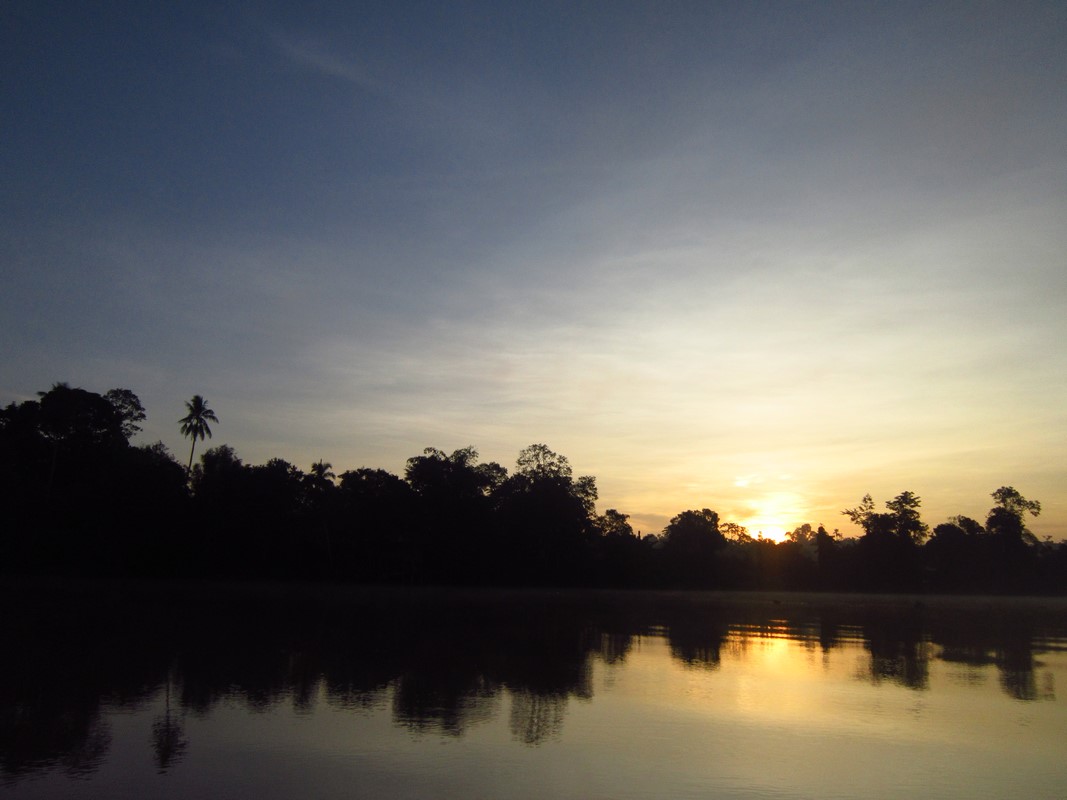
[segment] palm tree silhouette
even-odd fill
[[[207,423],[212,422],[219,423],[218,419],[214,412],[208,407],[204,398],[200,395],[194,395],[191,400],[186,402],[188,414],[179,420],[181,433],[191,438],[192,442],[189,463],[187,470],[191,471],[195,446],[197,439],[211,438],[212,433]]]
[[[332,483],[336,476],[332,469],[332,463],[321,461],[313,463],[310,470],[310,474],[318,485],[321,485],[328,482]]]

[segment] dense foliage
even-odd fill
[[[878,511],[870,495],[845,513],[864,533],[853,540],[805,523],[780,543],[749,536],[741,525],[722,521],[711,508],[679,512],[660,534],[636,535],[624,514],[610,508],[598,516],[595,478],[575,475],[567,459],[539,443],[521,450],[514,471],[480,459],[471,446],[449,454],[431,447],[408,460],[403,476],[365,467],[335,475],[330,464],[318,461],[306,472],[281,459],[247,466],[227,444],[208,449],[191,468],[184,468],[161,443],[136,446],[129,442],[146,416],[137,395],[125,388],[98,394],[59,383],[36,399],[0,410],[0,496],[5,520],[0,535],[0,570],[5,572],[172,577],[300,578],[369,583],[793,589],[1030,593],[1062,593],[1067,587],[1067,543],[1039,542],[1026,527],[1026,517],[1040,513],[1040,505],[1008,486],[996,490],[985,524],[960,516],[931,528],[919,516],[920,498],[905,490]],[[212,434],[205,421],[219,421],[199,394],[186,404],[189,415],[178,422],[193,444]]]

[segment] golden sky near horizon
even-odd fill
[[[142,441],[163,440],[180,457],[187,449],[176,428],[186,398],[202,393],[221,418],[211,444],[229,443],[251,464],[280,456],[304,468],[322,458],[341,471],[367,465],[402,473],[404,460],[431,446],[448,451],[469,445],[509,468],[523,446],[543,442],[599,481],[600,509],[617,508],[642,532],[659,532],[673,514],[705,506],[770,537],[807,522],[855,533],[840,512],[870,491],[879,506],[905,489],[919,494],[930,526],[958,513],[984,520],[994,489],[1009,484],[1044,506],[1031,528],[1040,536],[1066,539],[1067,346],[1067,10],[1062,3],[893,5],[744,3],[595,6],[465,3],[434,11],[401,2],[378,8],[223,7],[192,3],[166,12],[132,4],[96,12],[44,3],[5,9],[2,162],[0,403],[23,400],[61,380],[99,392],[121,385],[139,394],[149,414]]]

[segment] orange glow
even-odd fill
[[[745,526],[752,537],[757,538],[762,534],[763,538],[779,542],[785,540],[787,533],[793,530],[794,526],[788,521],[803,518],[806,510],[802,499],[797,493],[788,491],[771,491],[758,496],[747,503],[747,513],[741,513],[741,524]]]
[[[787,532],[784,526],[773,521],[769,520],[750,519],[743,522],[749,533],[754,538],[759,538],[761,535],[764,539],[768,539],[778,542],[784,541]]]

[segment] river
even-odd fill
[[[1061,799],[1067,792],[1067,599],[779,594],[417,590],[298,586],[80,583],[8,581],[2,583],[4,655],[0,669],[0,794],[18,798],[430,798],[996,798]]]

